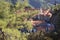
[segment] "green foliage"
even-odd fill
[[[51,8],[53,11],[58,10],[60,9],[60,4],[57,4],[51,7]]]
[[[25,1],[22,3],[18,0],[16,3],[16,5],[11,4],[13,3],[7,2],[5,0],[1,0],[3,1],[0,1],[0,28],[2,28],[2,31],[4,35],[2,37],[3,40],[27,40],[28,35],[26,33],[22,33],[19,31],[17,30],[25,27],[29,30],[33,29],[32,28],[32,25],[30,21],[26,20],[31,17],[33,17],[31,16],[35,14],[39,12],[37,10],[33,11],[29,10],[27,11],[26,12],[24,8],[27,6],[29,6],[28,1],[27,0],[23,0]],[[18,13],[19,12],[15,12],[18,10],[22,11]],[[2,35],[1,33],[0,35]],[[25,11],[25,12],[24,13],[24,11]],[[20,14],[19,15],[19,13],[20,13]],[[28,34],[29,34],[29,33],[28,32]],[[0,38],[0,40],[1,40],[1,39]]]
[[[19,40],[21,33],[16,29],[4,28],[6,29],[1,30],[3,31],[5,36],[5,40]]]
[[[2,28],[2,31],[4,34],[2,38],[4,37],[4,40],[28,40],[27,37],[28,39],[28,35],[26,35],[30,33],[23,33],[17,30],[20,29],[21,29],[25,27],[29,30],[30,30],[34,27],[32,27],[32,23],[28,20],[26,19],[32,18],[30,17],[34,17],[32,16],[36,14],[40,11],[36,10],[27,10],[23,9],[26,7],[30,7],[29,3],[28,5],[28,0],[24,0],[24,2],[22,4],[20,0],[17,1],[15,5],[11,4],[13,3],[6,2],[5,0],[1,0],[3,1],[0,1],[0,28]],[[1,33],[0,35],[2,35]],[[58,7],[59,7],[59,6],[58,5]],[[17,13],[17,11],[18,11],[18,12]],[[32,34],[32,36],[33,36],[33,35]],[[35,35],[34,34],[34,36],[35,36]]]
[[[7,24],[7,22],[3,20],[0,20],[0,28],[5,28]]]
[[[20,1],[22,0],[17,0],[15,7],[16,5],[16,9],[21,9],[19,10],[24,9],[24,7],[29,6],[28,0]]]
[[[0,18],[2,17],[2,18],[6,17],[9,13],[10,9],[9,11],[10,7],[9,8],[10,4],[8,2],[0,1],[0,13],[1,17]]]

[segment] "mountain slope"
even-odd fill
[[[47,7],[45,8],[50,7],[52,6],[56,4],[54,3],[59,4],[60,4],[60,0],[28,0],[29,4],[35,8],[39,8],[44,7],[42,8]],[[17,0],[9,0],[14,4],[15,4]],[[21,0],[19,1],[23,1],[25,0]]]
[[[52,6],[54,5],[44,0],[29,0],[29,4],[36,8],[42,8],[40,7],[44,8],[47,8]]]

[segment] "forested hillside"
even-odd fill
[[[56,25],[57,28],[57,33],[54,32],[52,32],[48,34],[49,33],[45,34],[44,32],[41,32],[41,31],[35,32],[34,34],[33,32],[30,32],[30,30],[32,30],[33,27],[31,21],[30,21],[30,18],[32,18],[35,15],[37,14],[40,13],[40,10],[37,9],[35,9],[28,3],[28,0],[25,0],[21,2],[21,1],[18,0],[17,1],[16,3],[13,4],[13,3],[12,3],[10,1],[9,2],[5,0],[0,0],[0,40],[54,40],[56,38],[57,40],[60,40],[59,36],[57,37],[57,35],[60,35],[59,33],[60,33],[60,27],[59,27],[60,25],[59,24],[60,24],[60,22],[59,22],[60,19],[58,19],[60,17],[60,14],[59,13],[60,13],[60,5],[54,6],[51,7],[52,9],[51,11],[52,11],[54,17],[53,16],[50,22],[53,23],[54,25]],[[25,30],[22,32],[22,31],[20,31],[21,29],[26,28],[29,31],[25,32]],[[50,8],[49,6],[48,8]],[[57,11],[59,11],[58,13]],[[57,15],[55,15],[57,13]],[[54,21],[53,18],[54,18]],[[51,35],[54,34],[54,35]],[[56,19],[56,18],[58,18]],[[59,28],[59,30],[58,29]],[[55,17],[55,18],[54,17]],[[55,36],[55,37],[54,37]],[[36,38],[36,39],[35,39]]]
[[[39,12],[37,10],[33,11],[27,9],[26,11],[25,8],[25,7],[29,6],[27,2],[26,4],[27,1],[24,1],[24,3],[20,3],[18,0],[14,6],[12,3],[2,0],[1,2],[0,0],[0,40],[27,40],[27,38],[28,34],[22,33],[20,33],[22,32],[17,29],[21,29],[25,27],[30,30],[32,29],[32,27],[31,22],[26,20],[27,19],[30,17],[33,17],[31,16],[35,14]]]

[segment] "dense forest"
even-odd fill
[[[29,33],[23,32],[21,32],[20,29],[25,28],[29,31],[30,29],[31,31],[33,27],[31,21],[28,19],[30,18],[34,16],[34,15],[39,13],[40,11],[38,9],[34,9],[30,4],[29,6],[28,0],[23,0],[25,1],[21,2],[18,0],[16,0],[18,1],[14,4],[10,2],[5,1],[7,0],[0,0],[0,40],[60,40],[59,36],[60,38],[60,26],[59,28],[60,24],[60,17],[59,19],[60,15],[60,4],[58,4],[54,6],[51,7],[51,11],[53,14],[52,18],[51,18],[50,22],[54,24],[56,28],[56,31],[54,32],[46,33],[39,31],[34,33],[30,32],[32,33],[27,32]],[[50,8],[50,7],[49,6],[49,8]]]

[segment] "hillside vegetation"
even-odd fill
[[[28,19],[39,12],[39,10],[29,10],[29,9],[25,10],[26,7],[30,7],[30,5],[28,4],[27,0],[24,0],[24,3],[20,3],[19,0],[16,2],[16,4],[14,5],[11,3],[5,1],[5,0],[2,0],[2,1],[0,0],[0,40],[29,40],[30,38],[31,37],[31,40],[45,40],[45,35],[44,36],[42,35],[41,39],[38,39],[40,37],[40,32],[37,32],[36,34],[32,33],[30,35],[29,33],[23,33],[17,29],[21,29],[25,27],[29,30],[31,30],[33,27],[32,27],[32,23],[29,20],[25,20]],[[52,40],[52,38],[51,37],[48,37],[49,35],[46,37],[47,40]],[[53,11],[55,9],[55,7],[53,7]],[[33,38],[37,38],[37,39],[33,39]],[[57,9],[60,9],[58,8],[59,6],[58,6]],[[43,32],[42,32],[43,35]],[[37,34],[37,33],[39,33]],[[36,36],[36,35],[38,35]],[[38,38],[37,37],[38,36]],[[44,37],[42,38],[42,37]],[[34,35],[34,36],[33,36]],[[32,37],[31,37],[32,36]],[[48,38],[47,37],[48,37]],[[44,38],[44,39],[43,39]]]

